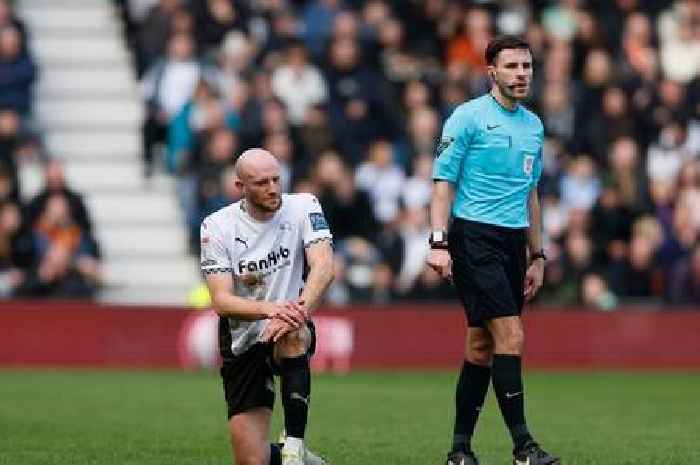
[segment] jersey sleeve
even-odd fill
[[[470,135],[473,131],[469,110],[462,110],[458,109],[448,118],[443,127],[441,139],[436,150],[436,158],[433,167],[433,179],[448,181],[452,183],[456,182],[460,172],[462,163],[468,149]]]
[[[535,157],[533,169],[533,182],[535,185],[538,183],[543,171],[543,166],[544,162],[543,159],[544,137],[544,127],[538,117],[537,122],[539,123],[538,134],[539,143],[540,147],[536,157]]]
[[[332,235],[328,224],[325,217],[320,203],[316,197],[312,195],[308,195],[304,202],[303,213],[302,239],[304,247],[308,247],[312,244],[322,240],[332,240]]]
[[[219,273],[232,273],[232,264],[230,256],[226,249],[225,244],[224,236],[221,230],[209,216],[202,222],[200,230],[201,246],[201,270],[203,275],[209,275]]]

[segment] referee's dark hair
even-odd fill
[[[531,52],[530,44],[518,36],[510,35],[502,35],[492,40],[488,45],[485,52],[485,57],[487,65],[494,65],[496,58],[501,51],[505,49],[526,49]]]

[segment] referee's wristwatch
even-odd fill
[[[532,254],[531,257],[531,261],[538,260],[536,259],[541,259],[545,261],[547,260],[547,257],[544,251],[544,249],[541,249],[537,252]]]
[[[430,248],[435,249],[448,250],[448,244],[446,232],[443,230],[433,230],[430,235],[429,240]]]

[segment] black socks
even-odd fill
[[[488,390],[491,377],[491,368],[477,365],[465,361],[463,365],[457,386],[455,399],[456,413],[452,451],[471,451],[471,439]]]
[[[525,444],[532,439],[527,427],[524,414],[524,395],[521,368],[521,357],[517,355],[511,355],[495,354],[493,360],[492,376],[494,389],[502,415],[512,437],[516,450],[522,449]]]
[[[307,422],[310,397],[310,368],[307,354],[290,358],[282,358],[279,363],[281,376],[281,390],[284,413],[285,427],[287,436],[302,439],[304,438]]]
[[[281,465],[281,445],[280,445],[276,443],[271,443],[270,446],[270,459],[269,464],[272,465]]]

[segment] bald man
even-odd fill
[[[333,278],[332,236],[319,203],[312,194],[280,194],[280,165],[272,154],[262,149],[251,149],[240,155],[235,167],[242,199],[208,216],[201,225],[201,267],[211,294],[213,306],[220,317],[220,348],[223,360],[221,373],[228,410],[230,436],[236,465],[323,465],[327,463],[308,451],[304,443],[310,397],[310,379],[309,360],[315,348],[314,326],[310,318]],[[268,443],[270,420],[275,396],[274,375],[279,375],[287,438],[282,446]],[[305,283],[303,278],[305,261],[308,269]]]

